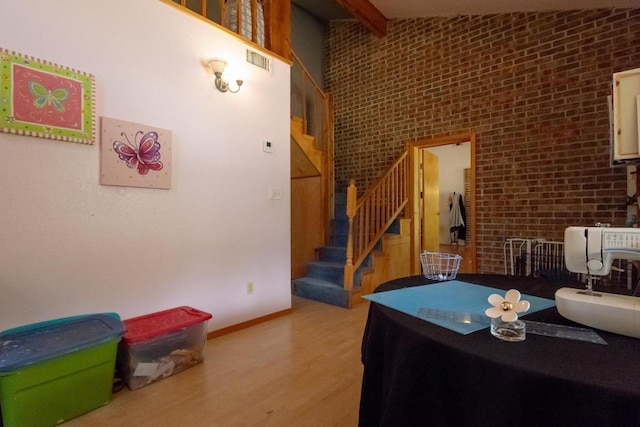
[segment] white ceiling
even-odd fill
[[[536,11],[569,10],[604,8],[640,8],[640,0],[370,0],[387,19],[438,16],[465,15],[478,15],[502,13]]]

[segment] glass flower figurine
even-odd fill
[[[493,306],[485,310],[485,314],[491,318],[491,334],[502,340],[514,342],[515,341],[523,341],[526,337],[526,332],[525,323],[518,319],[518,313],[526,312],[531,307],[529,302],[520,300],[521,296],[520,292],[514,289],[507,291],[504,298],[497,294],[493,294],[488,297],[488,302]]]

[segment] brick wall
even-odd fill
[[[363,190],[401,154],[407,142],[463,132],[476,132],[478,272],[504,272],[503,243],[507,237],[542,237],[562,241],[565,226],[609,222],[622,227],[626,214],[626,180],[624,167],[610,168],[607,97],[611,92],[612,72],[640,67],[640,9],[511,14],[414,19],[391,21],[386,38],[376,38],[355,22],[337,22],[331,24],[327,54],[327,89],[335,95],[336,189],[344,189],[352,177]]]

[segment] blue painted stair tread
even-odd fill
[[[464,335],[487,328],[490,324],[490,320],[484,313],[489,306],[488,297],[494,293],[504,296],[507,290],[503,290],[455,280],[445,282],[405,288],[365,295],[364,298],[448,329]],[[522,294],[521,300],[530,301],[530,309],[525,313],[521,313],[522,316],[556,306],[555,301],[530,295]]]

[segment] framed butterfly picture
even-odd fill
[[[135,187],[167,189],[171,189],[172,151],[172,134],[170,130],[107,117],[101,117],[100,160],[101,164],[100,181],[102,185],[128,186]]]
[[[0,48],[0,131],[18,134],[94,145],[96,138],[94,77],[90,74]]]

